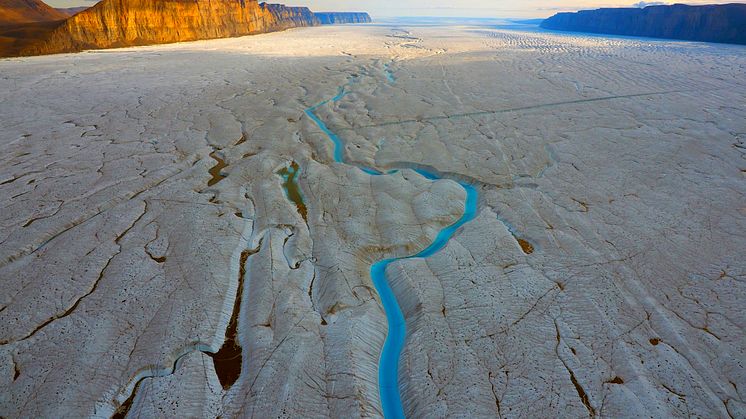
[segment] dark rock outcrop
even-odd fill
[[[85,6],[80,7],[60,8],[56,8],[57,11],[61,12],[67,16],[69,17],[88,9],[90,7],[86,6]]]
[[[276,22],[274,30],[286,29],[296,27],[316,26],[321,24],[312,11],[305,7],[290,7],[280,4],[275,4],[261,3],[261,7],[269,11],[274,17]]]
[[[348,24],[371,23],[372,20],[368,13],[362,12],[322,12],[320,13],[315,13],[315,15],[321,23],[326,25],[331,24]]]
[[[45,3],[39,0],[0,0],[0,27],[32,22],[46,22],[66,19],[67,15],[49,6]]]
[[[80,51],[87,49],[97,49],[168,43],[240,36],[282,30],[293,27],[319,25],[318,21],[310,10],[306,8],[259,3],[255,0],[103,0],[94,6],[75,15],[61,23],[39,39],[26,42],[19,50],[19,55],[37,55]]]
[[[670,6],[648,6],[643,9],[635,8],[603,9],[557,14],[545,20],[540,26],[547,29],[631,36],[636,36],[725,43],[746,44],[746,4],[736,4],[693,6],[678,4]]]

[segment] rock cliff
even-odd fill
[[[312,11],[305,7],[290,7],[280,4],[275,4],[261,3],[260,6],[270,12],[274,17],[276,21],[274,30],[295,27],[315,26],[321,24]]]
[[[51,7],[39,0],[0,0],[0,27],[10,25],[32,22],[42,22],[60,20],[66,19],[67,15]]]
[[[285,29],[292,27],[318,25],[318,21],[307,8],[298,8],[259,3],[255,0],[104,0],[94,6],[71,17],[39,41],[32,42],[21,49],[21,55],[33,55],[81,51],[85,49],[96,49],[168,43],[248,35]]]
[[[694,6],[678,4],[670,6],[650,6],[643,9],[633,8],[603,9],[557,14],[544,21],[541,26],[548,29],[632,36],[638,36],[712,42],[746,44],[746,4],[737,4]]]
[[[321,24],[345,24],[368,23],[372,22],[372,20],[368,13],[362,12],[324,12],[322,13],[315,13],[316,19],[317,17]]]

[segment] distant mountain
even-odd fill
[[[508,19],[511,23],[527,25],[539,25],[544,22],[544,19]]]
[[[322,24],[347,24],[368,23],[372,22],[372,20],[368,13],[362,12],[322,12],[314,14]]]
[[[34,55],[80,51],[86,49],[97,49],[178,42],[239,36],[281,30],[293,27],[318,25],[319,21],[308,8],[288,7],[282,5],[259,3],[255,0],[103,0],[97,4],[71,17],[37,40],[29,41],[20,48],[20,55]]]
[[[636,8],[603,9],[557,14],[545,20],[540,26],[547,29],[631,36],[636,36],[725,43],[746,44],[746,4],[736,4],[693,6],[678,4],[670,6],[649,6],[642,9]]]
[[[0,0],[0,26],[5,26],[14,25],[31,22],[46,22],[65,19],[67,15],[49,6],[45,3],[39,0]]]
[[[82,7],[60,8],[56,8],[56,10],[61,12],[67,16],[68,17],[72,16],[83,11],[88,9],[90,7],[88,6],[84,6]]]

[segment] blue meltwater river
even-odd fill
[[[440,231],[433,242],[426,248],[417,254],[404,257],[382,260],[372,265],[370,272],[373,284],[381,299],[388,323],[388,332],[379,362],[379,390],[384,417],[390,419],[405,418],[398,382],[399,359],[406,340],[406,321],[386,274],[387,267],[396,261],[417,258],[428,258],[443,249],[463,225],[473,220],[477,213],[478,195],[476,188],[470,184],[459,182],[466,192],[465,211],[458,221]],[[354,77],[350,82],[339,88],[337,95],[308,108],[304,111],[334,144],[334,158],[336,162],[348,164],[344,159],[344,145],[340,137],[330,129],[316,114],[318,108],[338,102],[348,94],[347,89],[355,81]],[[376,169],[354,164],[359,169],[373,176],[383,176],[396,173],[398,169],[384,173]],[[430,180],[436,181],[442,178],[432,173],[418,169],[411,169]],[[392,83],[396,80],[387,64],[384,69],[384,74],[387,80]]]

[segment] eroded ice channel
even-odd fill
[[[398,258],[385,259],[372,265],[370,272],[373,284],[381,299],[388,323],[388,331],[379,362],[379,391],[384,417],[394,419],[405,418],[398,383],[398,369],[400,356],[406,340],[406,321],[386,274],[387,267],[396,261],[419,258],[427,258],[437,253],[444,248],[462,226],[474,219],[477,211],[478,193],[474,186],[462,182],[458,182],[466,191],[465,212],[458,221],[439,232],[435,239],[428,247],[417,254]],[[308,108],[304,111],[334,144],[334,160],[340,163],[351,164],[344,161],[344,145],[340,137],[335,133],[316,115],[315,111],[325,105],[338,102],[348,93],[347,89],[357,79],[353,77],[348,83],[340,87],[337,95]],[[398,169],[384,173],[376,169],[356,164],[352,165],[373,176],[379,176],[397,173]],[[435,174],[419,169],[411,169],[428,179],[435,181],[443,179]],[[384,75],[389,82],[396,81],[387,64],[384,69]]]

